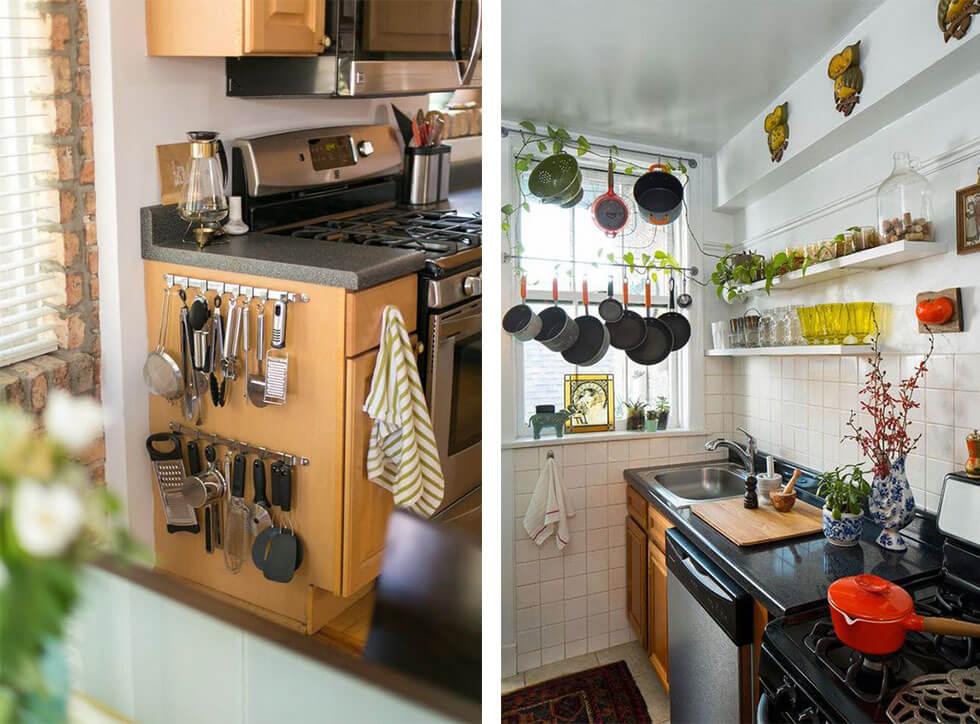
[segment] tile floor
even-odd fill
[[[640,644],[636,641],[571,658],[530,670],[502,681],[502,693],[506,694],[517,689],[619,660],[625,660],[632,675],[647,705],[650,716],[654,724],[669,724],[669,699],[648,661],[646,653]]]

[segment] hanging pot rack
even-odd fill
[[[528,261],[545,262],[563,265],[582,266],[628,269],[635,271],[658,270],[681,273],[691,278],[696,277],[700,271],[697,266],[676,266],[660,264],[628,264],[604,261],[591,261],[563,259],[520,255],[502,252],[502,263]]]
[[[589,141],[590,149],[601,149],[610,150],[615,147],[621,154],[638,155],[661,160],[674,161],[682,163],[692,170],[699,166],[697,159],[650,151],[630,148],[619,145],[596,143]],[[501,134],[504,139],[512,133],[518,133],[530,138],[534,138],[546,141],[553,141],[554,139],[546,134],[528,131],[524,128],[501,125]],[[574,138],[572,142],[564,141],[565,145],[575,146]]]

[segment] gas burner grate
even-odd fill
[[[387,209],[343,219],[326,220],[293,232],[296,237],[375,246],[421,250],[433,256],[444,256],[480,246],[482,239],[482,218],[478,216],[468,217],[442,211],[419,211],[399,209]]]
[[[976,602],[964,592],[943,587],[939,589],[932,601],[918,603],[917,610],[922,615],[952,618],[973,623],[980,623],[980,618],[977,614]],[[933,637],[933,645],[936,651],[959,669],[980,664],[980,649],[977,645],[977,639],[969,637],[938,634]]]

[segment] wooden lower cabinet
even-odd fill
[[[644,529],[628,516],[626,520],[627,530],[626,542],[627,608],[627,617],[639,640],[644,647],[647,643],[647,566],[646,562],[647,538]]]
[[[664,686],[665,690],[669,690],[668,652],[669,648],[668,627],[667,571],[665,554],[651,541],[648,545],[647,579],[648,591],[648,600],[647,649],[651,664]]]

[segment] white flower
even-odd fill
[[[12,516],[13,528],[20,545],[27,553],[36,557],[51,557],[59,555],[75,540],[82,526],[84,513],[83,504],[77,492],[71,488],[60,484],[45,486],[35,481],[25,480],[15,485],[12,503]]]
[[[49,396],[44,416],[44,425],[49,436],[72,453],[80,453],[102,434],[104,421],[102,407],[90,397],[74,397],[58,389]]]

